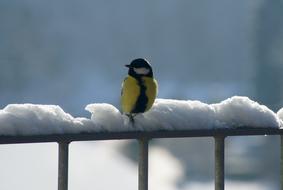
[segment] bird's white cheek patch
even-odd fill
[[[151,71],[149,69],[145,68],[134,68],[134,71],[138,74],[145,75],[149,73]]]

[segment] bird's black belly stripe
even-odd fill
[[[140,88],[140,94],[138,98],[135,106],[133,110],[132,109],[132,113],[143,113],[146,109],[146,108],[148,101],[148,97],[146,95],[146,87],[143,82],[141,78],[137,78],[138,84]]]

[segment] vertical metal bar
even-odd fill
[[[224,190],[224,180],[225,174],[224,161],[225,151],[224,153],[225,137],[223,136],[216,136],[214,137],[215,141],[215,190]]]
[[[148,139],[139,139],[139,161],[138,176],[138,190],[148,190]]]
[[[59,142],[59,149],[58,170],[58,190],[68,190],[68,160],[69,154],[68,156],[69,150],[69,142]]]
[[[280,180],[281,190],[283,190],[283,135],[280,135],[281,141],[281,146],[280,150],[281,148],[280,152],[281,150],[281,154],[280,169]]]

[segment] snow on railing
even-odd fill
[[[224,154],[225,138],[229,136],[264,135],[281,135],[281,174],[283,170],[283,129],[279,128],[282,124],[283,114],[283,109],[276,114],[266,107],[255,102],[246,97],[233,97],[217,104],[207,104],[197,101],[188,101],[161,99],[157,99],[152,109],[145,113],[136,116],[134,124],[130,122],[128,118],[120,113],[114,106],[107,104],[91,104],[85,108],[92,114],[91,119],[85,118],[75,118],[69,114],[64,112],[59,106],[49,105],[19,104],[10,104],[0,111],[0,144],[23,143],[54,142],[58,142],[59,146],[58,190],[68,190],[68,157],[69,143],[76,141],[105,140],[122,139],[137,139],[139,142],[139,190],[148,190],[148,144],[151,139],[156,138],[206,137],[214,137],[215,141],[215,190],[224,190]],[[283,181],[283,175],[281,175],[281,184]]]

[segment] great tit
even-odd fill
[[[157,95],[158,90],[158,86],[157,82],[154,78],[152,68],[149,62],[143,58],[139,58],[132,61],[129,65],[125,65],[128,69],[128,76],[124,80],[122,85],[121,98],[121,102],[122,112],[128,116],[129,116],[130,120],[134,121],[133,119],[136,114],[143,113],[149,110],[152,106],[154,102]]]

